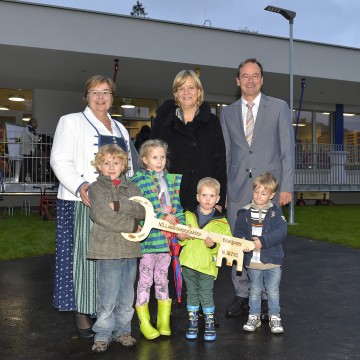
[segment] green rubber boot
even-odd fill
[[[170,322],[171,307],[172,303],[172,299],[166,299],[164,300],[158,300],[158,307],[157,324],[157,328],[160,334],[162,335],[169,336],[171,335]]]
[[[151,340],[156,338],[160,336],[160,333],[151,325],[150,320],[150,315],[148,305],[148,303],[146,303],[141,306],[136,306],[136,311],[139,319],[140,325],[140,330],[144,337],[147,339]]]

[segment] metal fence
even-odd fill
[[[305,144],[296,144],[296,167],[295,190],[299,191],[360,191],[360,145],[354,145]]]
[[[36,140],[26,138],[26,144],[24,144],[25,138],[22,133],[13,131],[10,137],[6,138],[4,137],[0,139],[0,191],[8,193],[35,192],[39,192],[39,184],[43,188],[47,187],[50,188],[58,182],[50,166],[50,156],[53,138],[53,134],[41,134],[36,136]]]
[[[360,191],[360,145],[303,144],[299,143],[296,146],[296,168],[295,191]],[[0,139],[0,191],[8,193],[19,192],[38,192],[39,185],[43,188],[50,188],[58,182],[50,166],[50,156],[53,134],[44,134],[38,135],[37,141],[30,144],[32,151],[28,154],[22,154],[21,134],[13,134],[11,139]]]

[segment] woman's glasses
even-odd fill
[[[100,90],[92,90],[87,93],[87,94],[94,98],[97,98],[101,96],[105,98],[110,96],[111,94],[112,96],[112,92],[108,90],[98,91]]]

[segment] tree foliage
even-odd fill
[[[251,30],[246,27],[242,28],[239,28],[239,31],[245,33],[258,34],[258,31],[256,30]]]
[[[130,14],[134,17],[146,17],[147,13],[146,14],[145,9],[143,5],[143,4],[138,1],[137,1],[135,5],[134,5]]]

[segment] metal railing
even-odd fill
[[[295,191],[360,191],[360,145],[303,144],[299,143],[296,146],[296,166]],[[50,156],[53,134],[39,135],[38,142],[30,144],[33,151],[28,155],[21,154],[20,134],[7,141],[4,139],[0,140],[0,191],[8,193],[17,192],[38,192],[39,184],[44,188],[57,184],[57,180],[50,166]]]
[[[360,191],[360,145],[354,145],[305,144],[296,144],[296,167],[295,190],[299,191]]]
[[[37,193],[40,184],[42,188],[50,188],[58,182],[50,165],[50,156],[53,138],[53,134],[43,134],[37,135],[37,141],[27,139],[27,143],[23,145],[22,140],[21,133],[12,132],[10,139],[0,138],[0,191],[8,193]]]

